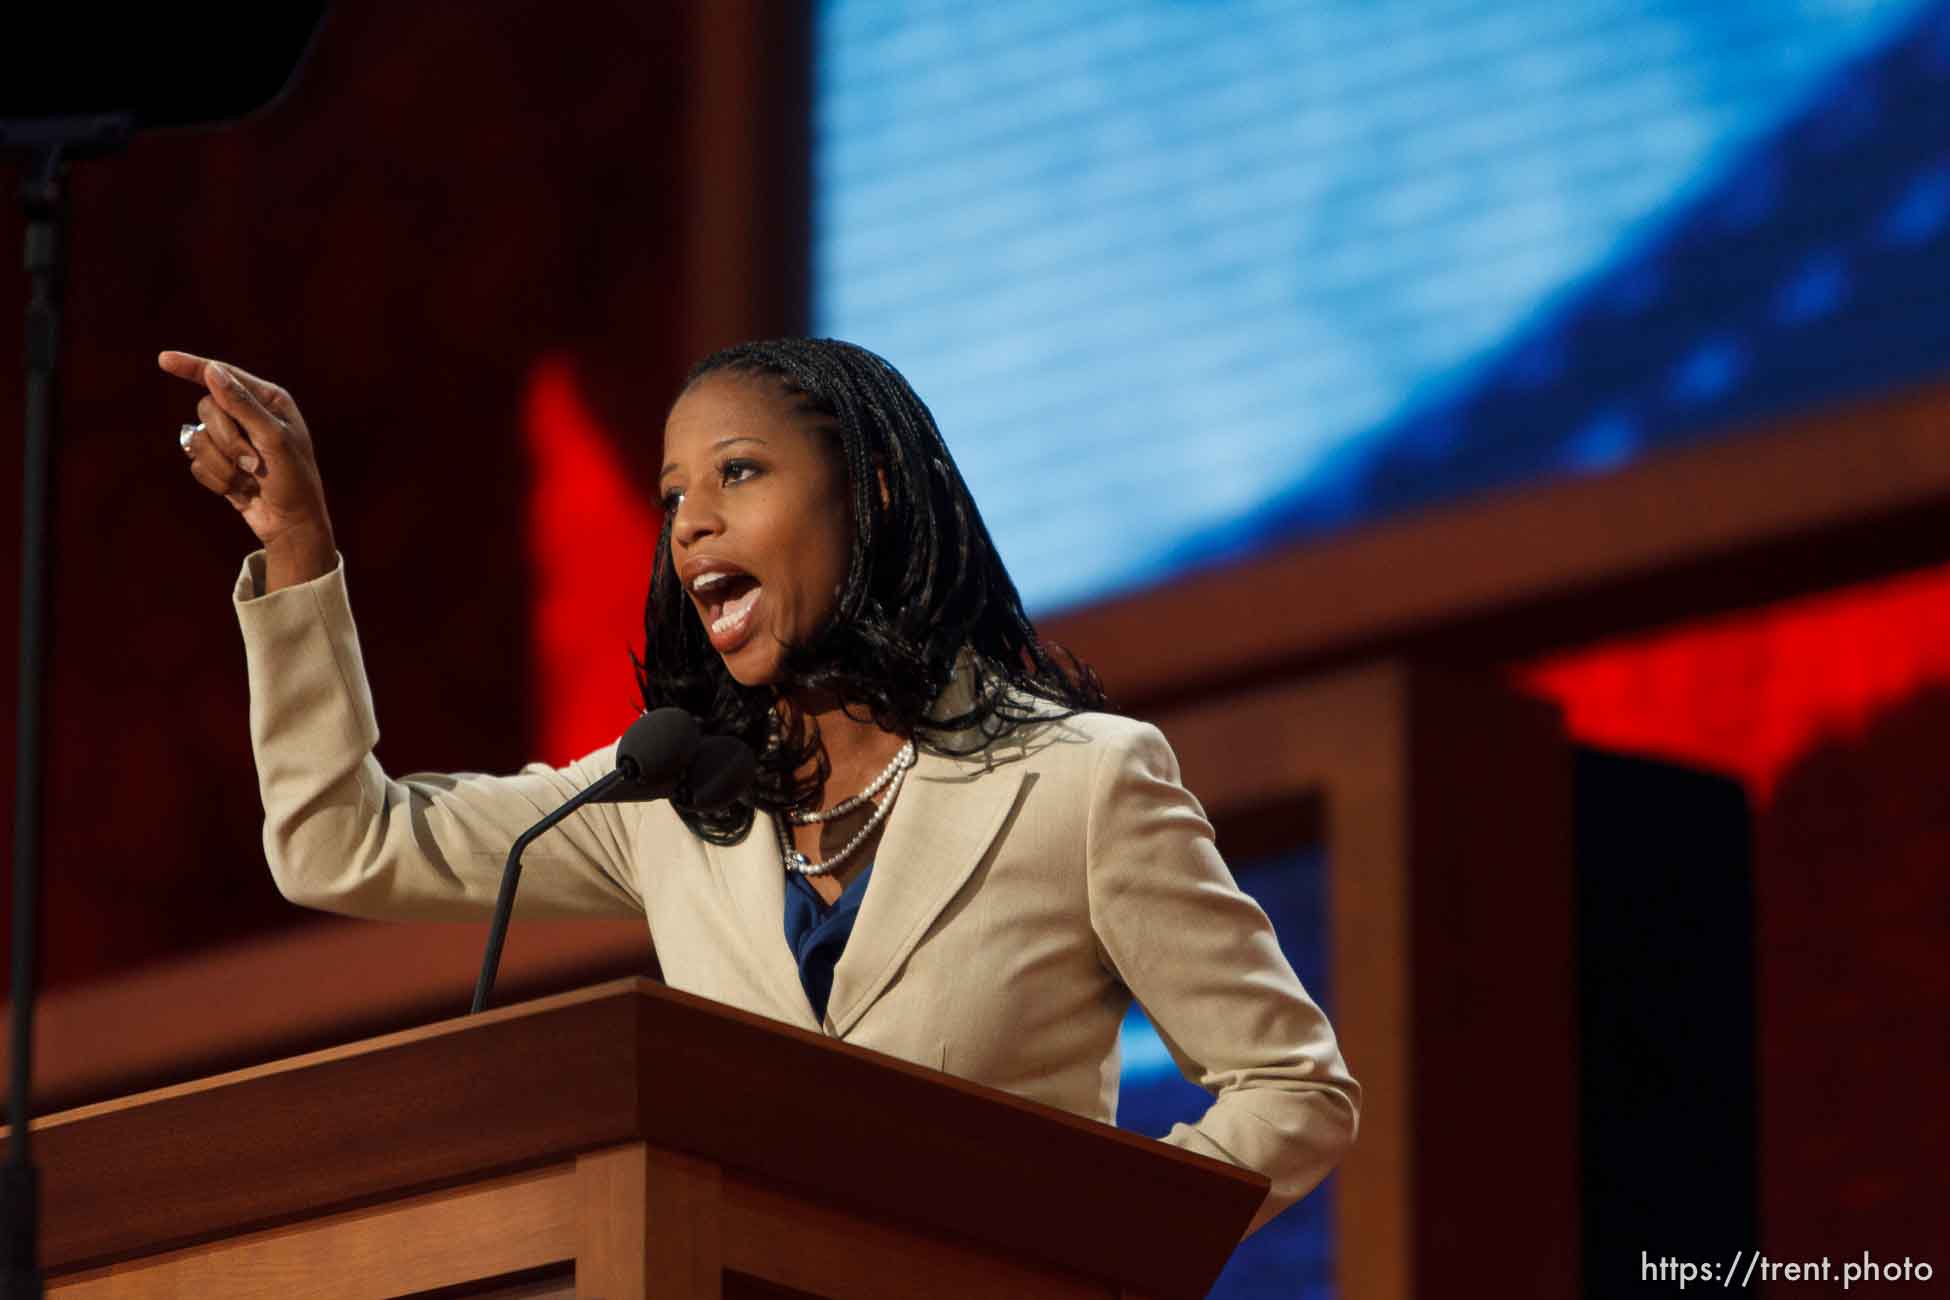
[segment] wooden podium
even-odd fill
[[[1156,1297],[1205,1295],[1267,1191],[1264,1177],[996,1091],[633,978],[50,1116],[34,1124],[43,1185],[42,1257],[50,1294],[68,1297],[375,1297],[409,1295],[533,1297]]]

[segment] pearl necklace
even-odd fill
[[[896,776],[916,760],[915,743],[910,738],[896,753],[886,768],[862,791],[827,810],[810,812],[791,811],[787,815],[794,825],[818,824],[844,817],[878,796]]]
[[[842,814],[841,810],[859,806],[885,788],[885,797],[878,802],[872,815],[861,829],[835,854],[822,862],[814,863],[793,846],[787,828],[787,820],[774,819],[785,869],[806,876],[828,874],[840,867],[872,834],[885,819],[915,756],[911,740],[876,782],[861,794],[825,813],[789,814],[789,818],[800,825],[829,820]]]

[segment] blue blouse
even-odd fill
[[[797,959],[801,981],[816,1019],[824,1022],[836,964],[850,935],[872,871],[871,864],[846,886],[838,900],[829,906],[802,874],[790,872],[784,898],[784,931],[788,944]]]

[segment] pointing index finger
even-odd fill
[[[158,365],[165,372],[188,381],[213,387],[211,371],[220,365],[210,359],[181,351],[165,350],[158,354]],[[268,405],[274,400],[275,386],[229,363],[220,363],[222,368],[238,379],[248,393],[260,403]]]

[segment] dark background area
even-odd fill
[[[527,760],[528,631],[519,404],[533,362],[566,354],[625,464],[654,480],[663,413],[694,347],[685,276],[693,60],[689,6],[580,4],[566,23],[562,6],[508,1],[480,7],[334,5],[297,83],[271,110],[230,128],[144,135],[121,157],[75,165],[70,179],[70,254],[56,458],[47,814],[45,985],[52,988],[308,918],[279,898],[263,868],[241,652],[228,602],[239,563],[256,544],[228,507],[190,480],[174,437],[199,393],[154,367],[163,347],[229,359],[292,390],[314,434],[359,620],[391,770],[509,770]],[[0,459],[0,530],[7,539],[0,598],[18,607],[18,453]],[[0,311],[0,356],[20,357],[20,314]],[[797,316],[790,277],[772,282],[779,329]],[[0,369],[0,410],[20,410],[19,371]],[[0,214],[0,246],[20,247],[21,213]],[[782,248],[796,248],[797,218],[780,222]]]

